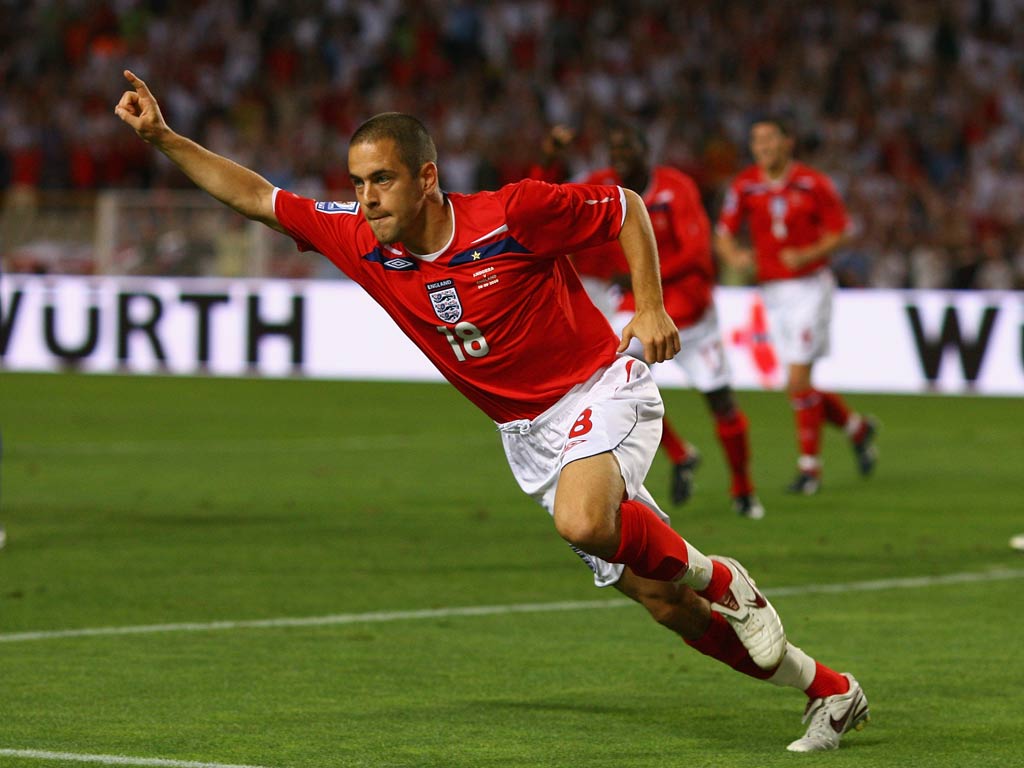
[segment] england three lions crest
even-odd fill
[[[427,283],[426,288],[436,315],[441,321],[447,324],[455,323],[462,317],[463,309],[452,278],[439,281]]]

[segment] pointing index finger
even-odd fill
[[[148,94],[148,89],[145,83],[132,72],[126,69],[123,73],[125,77],[138,92],[144,92]]]

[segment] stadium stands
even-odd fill
[[[159,86],[170,124],[214,149],[257,168],[275,183],[308,193],[346,196],[345,142],[352,128],[372,113],[395,108],[421,115],[438,136],[450,191],[493,187],[523,176],[549,124],[569,121],[582,135],[569,161],[576,172],[604,162],[599,139],[604,118],[623,112],[647,124],[657,158],[694,174],[713,213],[727,181],[744,161],[746,126],[766,109],[790,112],[799,133],[802,157],[832,174],[852,209],[857,238],[835,262],[842,284],[885,287],[1024,288],[1024,7],[1015,0],[844,2],[826,4],[797,0],[767,4],[657,1],[509,0],[494,2],[402,2],[395,0],[124,2],[101,0],[55,3],[39,1],[0,5],[0,187],[5,201],[0,223],[6,268],[85,272],[97,267],[90,253],[95,191],[107,189],[171,189],[186,186],[173,168],[128,135],[111,113],[127,66]],[[76,244],[39,233],[54,216],[85,229]],[[176,272],[214,270],[186,250]]]

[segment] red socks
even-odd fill
[[[703,636],[696,640],[684,640],[687,644],[696,650],[727,665],[741,673],[754,678],[765,680],[773,677],[777,670],[763,670],[754,663],[724,616],[712,609],[708,628]],[[811,700],[846,693],[849,689],[849,680],[841,674],[809,658],[798,649],[793,648],[790,652],[797,653],[809,663],[813,661],[815,668],[814,679],[804,692]],[[780,685],[791,685],[792,681],[772,681]],[[788,662],[784,658],[783,665]]]
[[[668,525],[659,518],[650,508],[634,500],[626,500],[620,505],[621,535],[619,549],[610,560],[629,566],[638,576],[661,581],[674,581],[683,575],[688,567],[688,555],[685,541]]]
[[[686,643],[703,654],[718,660],[743,674],[762,680],[771,677],[775,672],[762,669],[753,662],[746,649],[739,640],[725,618],[719,613],[712,611],[710,624],[705,634],[697,640],[685,640]]]
[[[790,397],[796,421],[799,449],[802,456],[815,458],[819,455],[821,427],[825,421],[842,429],[848,430],[854,443],[860,443],[867,429],[867,423],[851,411],[841,396],[837,394],[808,389]]]
[[[849,680],[841,674],[815,661],[815,676],[811,684],[805,691],[809,698],[813,699],[846,693],[849,689]]]
[[[751,494],[755,490],[749,474],[749,453],[748,420],[743,412],[737,409],[724,414],[715,414],[717,434],[731,471],[731,493],[733,497]]]
[[[698,592],[701,596],[713,603],[719,602],[731,584],[732,575],[729,569],[722,563],[715,560],[711,560],[712,568],[712,574],[708,586]]]
[[[824,418],[824,406],[821,394],[815,390],[810,389],[791,396],[790,401],[793,408],[796,422],[799,451],[802,456],[818,457],[820,451],[820,442],[821,428]]]
[[[731,472],[731,493],[733,497],[754,493],[754,487],[749,474],[749,454],[748,422],[744,413],[737,409],[726,414],[714,414],[717,434]],[[689,455],[685,442],[672,427],[668,420],[663,418],[661,445],[673,464],[681,464]]]
[[[823,405],[824,418],[831,424],[841,428],[845,428],[851,415],[850,410],[841,396],[837,394],[825,392],[819,392]]]

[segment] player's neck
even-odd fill
[[[447,198],[439,192],[437,198],[428,198],[423,208],[422,226],[415,232],[403,239],[403,244],[410,253],[419,256],[427,256],[434,255],[445,249],[451,241],[454,233],[454,216]]]
[[[781,163],[770,167],[762,167],[762,172],[769,181],[776,182],[780,181],[788,176],[792,165],[792,159],[788,159]]]

